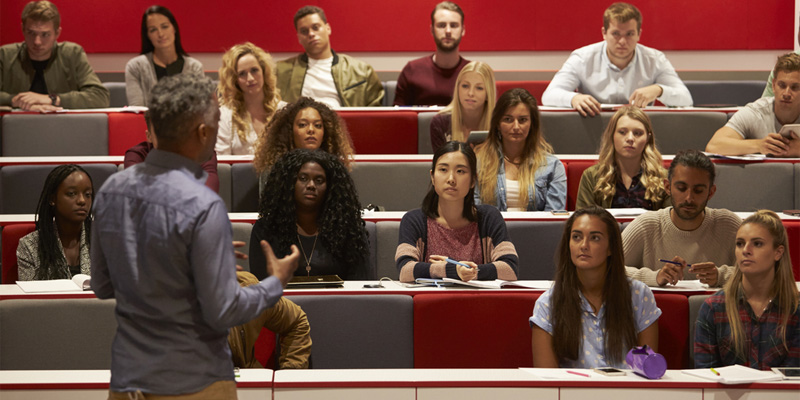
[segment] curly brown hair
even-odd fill
[[[354,153],[351,139],[345,125],[336,112],[332,110],[327,106],[308,97],[301,97],[298,101],[290,104],[278,111],[260,136],[257,144],[253,161],[256,171],[260,174],[269,169],[285,153],[295,148],[293,127],[295,119],[299,112],[307,108],[313,108],[319,113],[323,121],[324,133],[320,149],[337,156],[348,169],[350,169]]]

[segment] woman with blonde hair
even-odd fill
[[[800,312],[797,287],[793,275],[786,230],[777,214],[768,210],[759,210],[744,220],[736,235],[735,250],[737,269],[721,291],[708,298],[700,308],[696,324],[694,351],[696,368],[718,367],[739,364],[766,371],[773,367],[800,367]]]
[[[487,140],[476,148],[478,159],[478,180],[475,186],[475,203],[495,205],[500,211],[535,211],[564,210],[566,205],[566,175],[564,165],[552,154],[553,148],[545,139],[540,126],[540,117],[535,98],[526,89],[516,88],[503,93],[498,100],[492,114],[491,127]]]
[[[670,205],[670,200],[665,188],[664,181],[667,174],[663,166],[662,157],[655,145],[655,140],[651,122],[648,116],[638,107],[627,105],[620,108],[614,115],[603,133],[598,163],[585,170],[581,178],[576,205],[577,210],[594,204],[606,208],[642,208],[650,210],[656,210]]]
[[[287,104],[281,101],[276,86],[276,79],[272,58],[264,50],[249,42],[233,46],[224,54],[222,66],[219,72],[220,117],[217,141],[215,148],[218,155],[240,155],[253,154],[258,137],[278,109]]]
[[[487,63],[472,61],[465,66],[458,75],[452,101],[433,118],[430,127],[431,144],[434,152],[445,143],[452,140],[466,142],[470,132],[474,130],[489,130],[492,112],[495,104],[496,92],[495,80],[493,71]]]

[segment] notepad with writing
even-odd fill
[[[16,284],[26,293],[40,293],[63,292],[86,290],[90,290],[90,276],[85,274],[77,274],[71,279],[43,280],[31,281],[16,281]]]
[[[782,376],[771,371],[763,371],[739,365],[733,365],[724,367],[714,368],[720,375],[716,375],[710,368],[705,368],[685,370],[681,371],[686,374],[726,384],[745,384],[749,383],[781,380]]]

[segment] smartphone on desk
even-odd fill
[[[593,372],[594,371],[600,374],[608,376],[624,376],[626,375],[625,371],[615,368],[608,367],[604,367],[602,368],[593,368]]]

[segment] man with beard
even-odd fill
[[[433,55],[410,61],[403,69],[398,79],[395,96],[393,104],[410,106],[417,105],[434,105],[445,106],[451,102],[454,89],[459,72],[469,61],[459,55],[459,44],[465,32],[464,27],[464,13],[458,5],[449,1],[445,1],[436,5],[431,15],[431,32],[437,47]]]
[[[715,167],[708,157],[696,150],[684,150],[677,154],[670,165],[666,189],[671,197],[672,207],[647,212],[634,219],[622,233],[627,275],[650,286],[663,286],[669,283],[674,285],[683,279],[697,279],[712,287],[721,287],[735,270],[735,237],[742,220],[730,210],[709,208],[705,206],[715,192]],[[664,258],[671,262],[661,262]]]
[[[630,4],[619,2],[611,5],[604,11],[602,33],[604,40],[575,50],[554,77],[541,97],[543,106],[568,107],[575,109],[583,116],[593,116],[599,113],[601,103],[628,104],[643,108],[657,99],[667,106],[692,106],[691,94],[662,52],[638,43],[641,36],[642,15],[636,7]]]
[[[303,96],[310,97],[331,107],[350,107],[381,106],[384,95],[383,85],[373,69],[369,64],[346,55],[337,53],[331,49],[330,41],[331,27],[323,10],[315,6],[305,6],[298,10],[293,19],[299,42],[304,49],[304,53],[277,63],[276,67],[277,87],[283,100],[290,103],[297,101]]]

